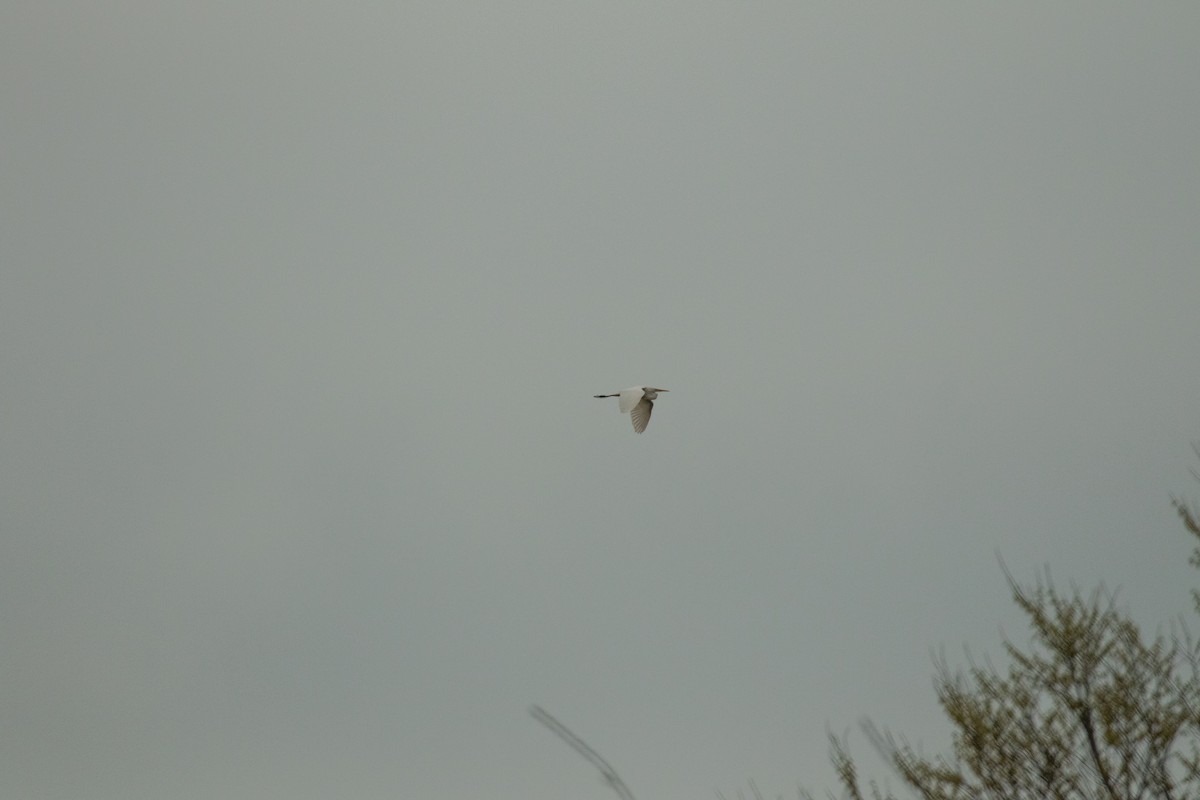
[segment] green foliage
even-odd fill
[[[903,739],[865,725],[868,737],[910,792],[925,800],[1200,800],[1200,647],[1185,635],[1146,637],[1103,587],[1087,596],[1075,589],[1065,593],[1055,588],[1048,574],[1031,587],[1021,587],[1006,573],[1015,604],[1025,615],[1032,635],[1026,648],[1005,640],[1008,667],[1003,672],[988,664],[953,670],[940,660],[935,678],[936,697],[952,727],[952,753],[925,757]],[[844,742],[831,735],[831,760],[849,800],[893,800],[896,796],[872,783],[862,786],[855,763]],[[1200,540],[1198,516],[1180,501],[1171,499],[1187,530]],[[1200,568],[1199,545],[1190,562]],[[1192,593],[1200,613],[1200,592]]]

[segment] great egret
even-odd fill
[[[646,386],[635,386],[613,394],[593,396],[599,398],[619,397],[619,412],[624,413],[630,413],[633,427],[636,433],[643,433],[650,419],[654,401],[660,393],[670,390]]]

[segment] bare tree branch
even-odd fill
[[[531,715],[555,734],[598,769],[606,782],[622,800],[637,800],[610,764],[585,742],[540,706],[534,705],[530,709]]]

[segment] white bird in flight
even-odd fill
[[[666,392],[670,390],[646,386],[635,386],[623,390],[617,393],[593,396],[599,398],[619,397],[619,412],[624,413],[630,413],[634,431],[640,434],[645,430],[650,418],[654,402],[660,392]]]

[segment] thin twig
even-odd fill
[[[554,717],[536,704],[530,707],[530,714],[596,767],[600,772],[605,781],[622,800],[636,800],[632,793],[609,763],[585,742]]]

